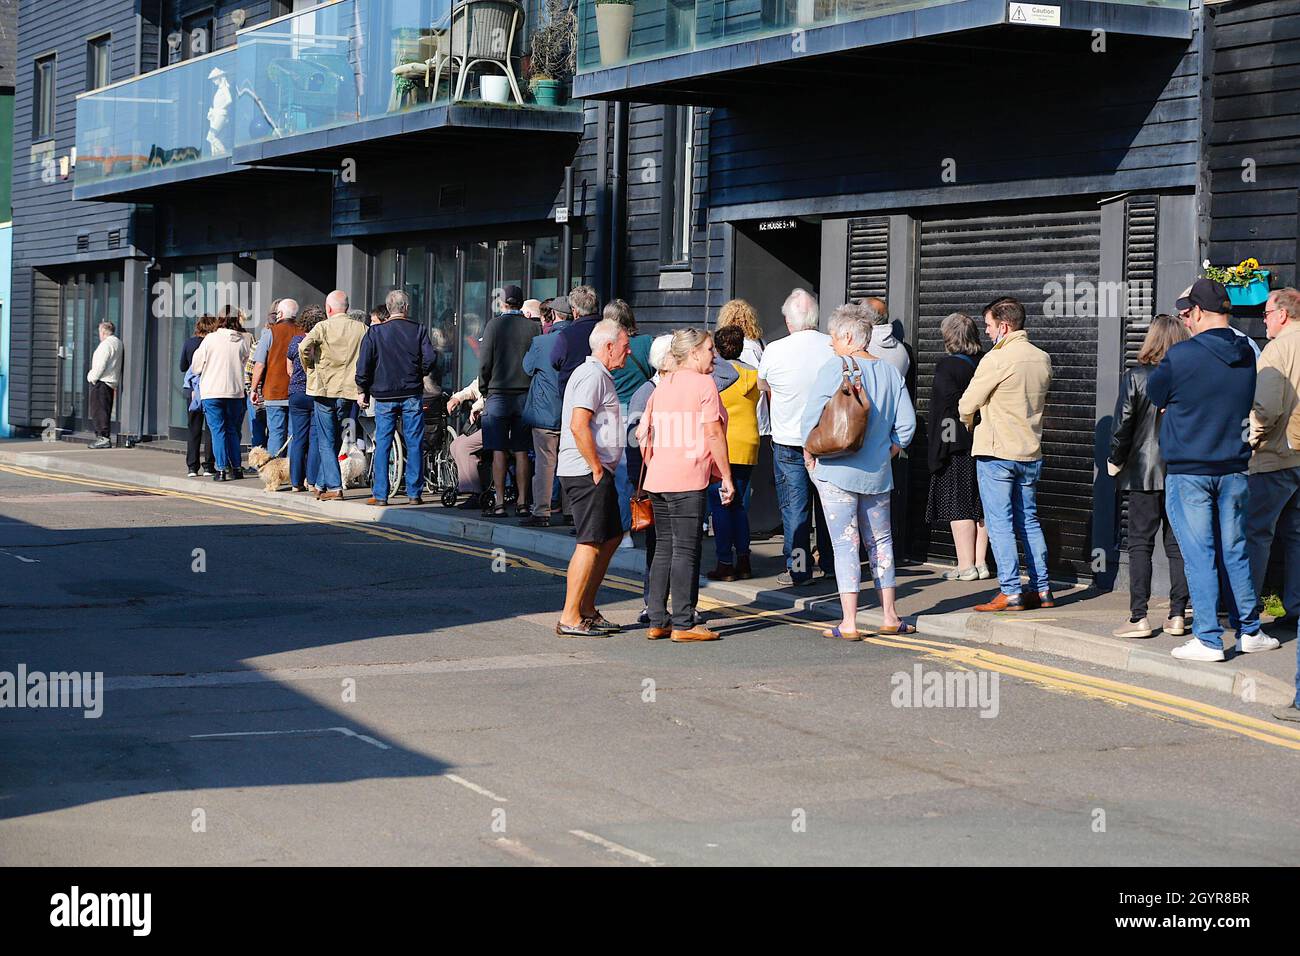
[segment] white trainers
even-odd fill
[[[626,550],[635,548],[631,533],[626,533],[618,547],[618,550]]]
[[[970,581],[977,580],[979,576],[976,568],[974,566],[964,569],[954,569],[943,573],[943,579],[953,581],[957,580],[966,581]]]
[[[1165,620],[1163,630],[1168,634],[1172,636],[1184,636],[1186,632],[1186,622],[1184,617],[1170,617]]]
[[[1144,618],[1136,622],[1130,622],[1112,631],[1112,635],[1118,638],[1150,638],[1154,633],[1148,618]]]
[[[1237,650],[1242,653],[1251,653],[1276,649],[1280,647],[1280,641],[1261,633],[1238,635]]]
[[[1175,658],[1183,660],[1214,662],[1221,662],[1225,660],[1224,650],[1209,647],[1196,638],[1193,638],[1187,642],[1172,649],[1170,654]]]
[[[987,565],[988,564],[979,564],[975,566],[978,579],[983,580],[991,578],[991,573]]]

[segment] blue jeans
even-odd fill
[[[386,501],[389,494],[388,464],[395,427],[400,419],[406,450],[406,492],[409,499],[419,497],[422,490],[422,457],[423,417],[420,396],[391,401],[375,400],[375,443],[372,496],[377,500]]]
[[[1222,628],[1218,622],[1220,582],[1217,565],[1221,564],[1226,576],[1229,602],[1240,612],[1239,635],[1259,633],[1256,596],[1247,549],[1246,527],[1249,498],[1249,482],[1245,472],[1219,476],[1172,474],[1166,476],[1166,510],[1182,551],[1194,613],[1193,630],[1195,637],[1208,647],[1222,649]]]
[[[820,504],[814,492],[810,476],[804,463],[802,447],[773,443],[775,489],[783,526],[783,553],[786,567],[795,581],[807,580],[811,575],[810,535],[813,511],[817,512],[816,534],[819,564],[826,574],[834,573],[833,550]]]
[[[289,434],[289,406],[264,405],[267,428],[266,446],[271,455],[275,456],[285,444]]]
[[[241,435],[245,403],[244,398],[217,398],[202,400],[204,412],[212,437],[213,450],[217,469],[222,471],[241,467]]]
[[[748,515],[748,495],[753,466],[732,463],[730,467],[735,493],[730,505],[724,507],[721,502],[720,492],[721,482],[710,483],[708,490],[708,496],[714,533],[717,562],[721,564],[734,564],[737,556],[750,554],[750,529]]]
[[[313,429],[311,442],[318,464],[319,487],[326,491],[341,490],[342,482],[338,459],[338,453],[342,424],[356,404],[351,399],[313,397]]]
[[[627,452],[625,448],[614,470],[614,478],[622,526],[625,532],[629,531],[631,526],[631,514],[630,499],[635,490],[635,479],[629,475],[629,465]]]
[[[265,406],[260,409],[253,404],[251,397],[246,400],[250,426],[250,447],[266,446],[268,438]]]
[[[317,485],[319,464],[313,452],[311,437],[314,401],[304,394],[295,394],[290,397],[289,413],[290,433],[290,443],[288,453],[290,464],[290,482],[293,487],[302,488],[304,484]]]
[[[1022,594],[1018,541],[1024,544],[1027,572],[1034,590],[1040,593],[1051,590],[1047,567],[1047,548],[1036,510],[1036,486],[1041,474],[1042,461],[1023,462],[980,456],[976,462],[978,485],[990,542],[994,553],[1002,593],[1010,596]]]

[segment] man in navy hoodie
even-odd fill
[[[1247,340],[1233,333],[1229,326],[1230,303],[1223,284],[1201,278],[1176,305],[1186,314],[1194,338],[1174,346],[1148,378],[1147,394],[1154,406],[1162,410],[1160,448],[1167,467],[1166,508],[1182,552],[1195,615],[1192,639],[1170,652],[1175,658],[1202,661],[1225,661],[1221,627],[1217,615],[1220,593],[1218,566],[1222,566],[1229,591],[1227,602],[1239,620],[1237,647],[1241,653],[1276,649],[1278,642],[1261,634],[1246,538],[1246,521],[1249,503],[1248,468],[1251,453],[1247,440],[1256,379],[1255,354]]]
[[[436,374],[437,354],[425,328],[408,318],[409,298],[402,290],[392,290],[386,298],[389,319],[371,328],[362,340],[356,371],[359,404],[364,408],[374,398],[376,427],[372,497],[365,503],[375,506],[387,505],[388,493],[388,462],[395,427],[400,423],[406,446],[406,494],[410,504],[421,505],[423,420],[421,404],[424,377]]]

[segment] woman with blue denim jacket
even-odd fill
[[[851,303],[836,310],[830,319],[829,330],[835,355],[818,372],[800,425],[805,444],[833,394],[841,387],[845,359],[856,368],[870,407],[868,426],[861,448],[857,452],[815,459],[805,452],[805,460],[820,498],[834,550],[835,569],[843,616],[841,623],[822,632],[824,637],[861,640],[856,620],[861,579],[860,548],[864,531],[875,585],[879,593],[884,620],[880,634],[914,633],[915,628],[899,619],[895,606],[895,570],[890,514],[890,496],[893,486],[891,459],[912,441],[916,426],[915,412],[903,380],[894,367],[868,354],[873,322],[860,306]]]

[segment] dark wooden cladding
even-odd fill
[[[1025,303],[1030,340],[1051,355],[1054,373],[1044,417],[1044,472],[1038,488],[1038,508],[1048,542],[1050,566],[1057,571],[1089,575],[1096,389],[1097,321],[1096,317],[1043,314],[1053,283],[1097,283],[1100,269],[1100,212],[1093,209],[1078,211],[1039,211],[1007,216],[989,216],[960,219],[922,219],[914,343],[918,363],[917,408],[921,426],[909,454],[912,464],[909,524],[914,531],[908,549],[912,557],[955,557],[947,527],[925,527],[924,516],[929,477],[926,465],[928,438],[926,425],[935,364],[944,352],[938,325],[950,312],[966,312],[982,327],[981,307],[1001,295],[1013,295]]]
[[[1213,26],[1208,35],[1213,47],[1212,72],[1212,109],[1209,123],[1207,157],[1212,192],[1209,258],[1216,264],[1234,264],[1252,255],[1275,273],[1273,286],[1294,285],[1297,280],[1297,237],[1300,232],[1300,0],[1275,0],[1257,3],[1231,3],[1213,9]]]

